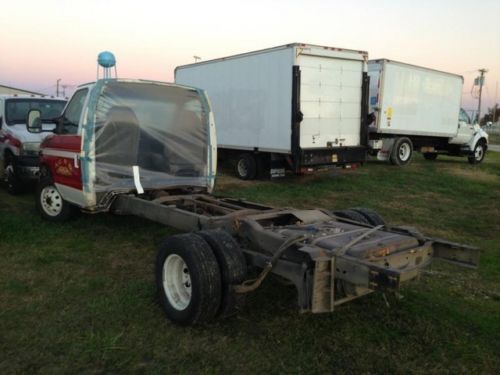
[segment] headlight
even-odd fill
[[[34,156],[38,155],[40,148],[40,142],[26,142],[21,145],[21,154],[26,155],[34,155]]]

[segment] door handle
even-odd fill
[[[79,164],[78,162],[80,158],[80,155],[76,154],[74,156],[74,167],[78,169],[79,168]]]

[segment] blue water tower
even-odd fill
[[[108,51],[103,51],[98,54],[98,58],[97,60],[98,64],[97,69],[97,79],[99,79],[99,67],[101,67],[103,74],[103,78],[106,79],[112,78],[112,68],[114,68],[115,78],[117,78],[116,61],[114,54]]]

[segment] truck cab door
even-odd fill
[[[76,91],[68,103],[59,120],[60,121],[57,128],[57,134],[46,138],[41,147],[41,163],[49,168],[52,178],[63,199],[81,207],[85,207],[85,201],[82,189],[82,182],[81,163],[80,159],[81,153],[81,140],[83,112],[88,99],[89,89],[85,87]]]
[[[456,137],[451,139],[450,143],[457,144],[464,144],[468,143],[473,138],[474,134],[474,127],[471,122],[469,117],[466,112],[462,109],[460,109],[458,126],[457,133]]]

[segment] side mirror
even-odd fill
[[[33,133],[40,133],[42,132],[42,128],[41,111],[36,109],[33,109],[28,112],[27,118],[26,125],[28,132]]]

